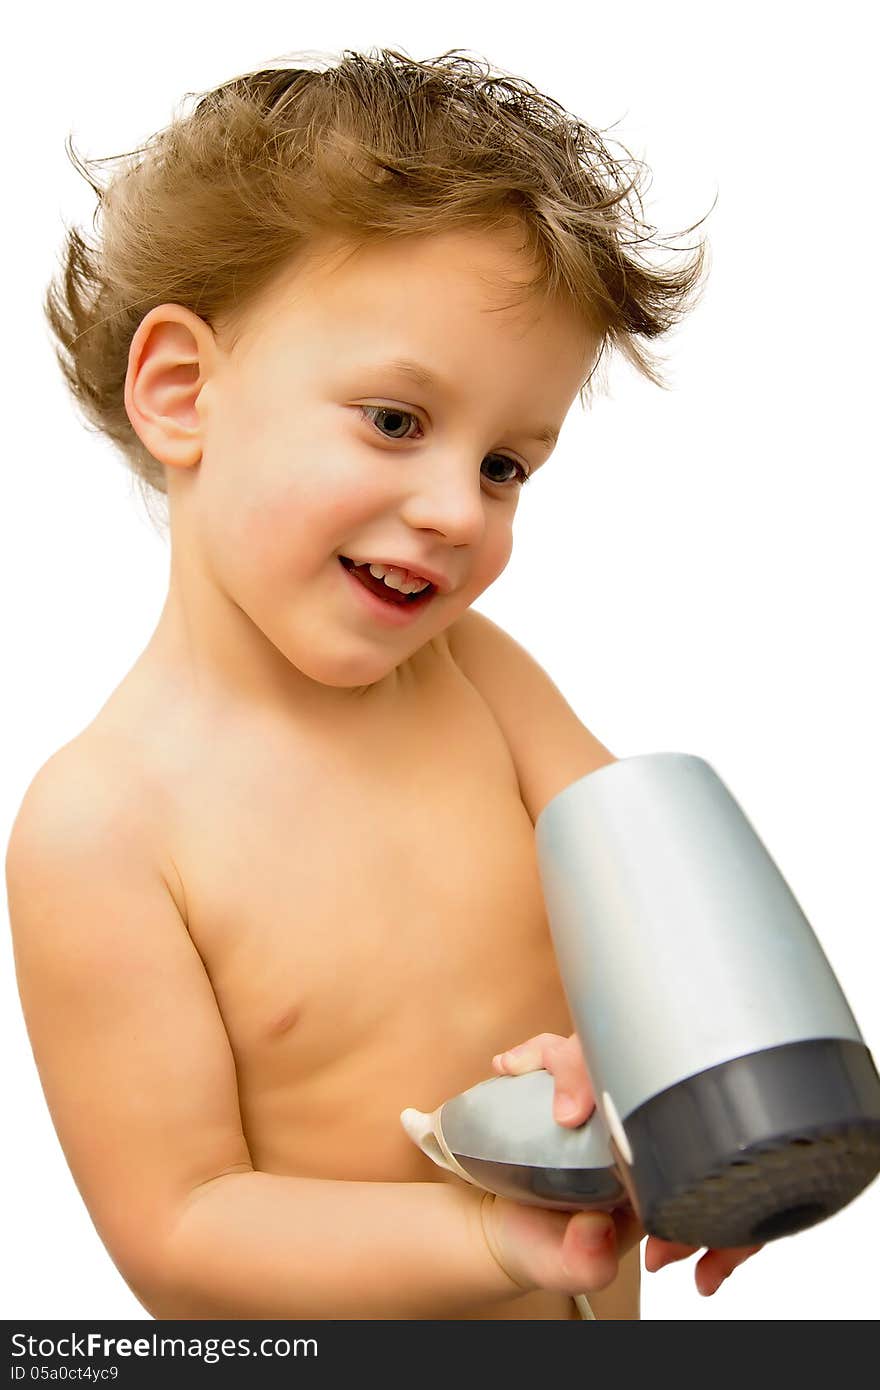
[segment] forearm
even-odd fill
[[[142,1301],[158,1318],[306,1319],[381,1319],[454,1318],[482,1303],[499,1302],[522,1293],[495,1261],[482,1234],[479,1190],[448,1183],[394,1183],[339,1181],[290,1177],[258,1172],[231,1173],[197,1188],[190,1196],[165,1244],[155,1293]]]

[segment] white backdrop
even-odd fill
[[[544,0],[539,27],[530,11],[449,0],[434,17],[407,3],[320,6],[321,18],[285,3],[251,3],[232,26],[159,0],[148,11],[88,2],[53,14],[50,44],[39,8],[17,18],[16,52],[38,55],[8,66],[0,94],[8,211],[2,230],[6,271],[5,458],[0,546],[7,659],[0,730],[0,830],[4,844],[25,788],[40,765],[91,720],[145,645],[161,611],[168,579],[168,546],[149,525],[114,450],[81,424],[56,367],[39,303],[59,253],[65,222],[90,229],[94,198],[63,153],[67,132],[89,157],[129,150],[166,122],[182,97],[292,51],[395,46],[420,59],[460,46],[528,79],[651,166],[645,214],[668,237],[695,222],[720,195],[707,225],[712,263],[703,302],[666,346],[672,391],[663,392],[615,361],[609,391],[586,415],[575,403],[551,464],[528,486],[520,504],[510,568],[476,604],[533,652],[586,723],[618,756],[673,749],[706,757],[741,802],[809,917],[876,1059],[880,1054],[877,846],[880,682],[877,663],[876,426],[876,123],[866,15],[863,5],[647,3],[570,5]],[[18,1005],[8,928],[0,934],[0,1019],[8,1127],[0,1161],[5,1256],[0,1269],[0,1310],[6,1319],[148,1318],[110,1262],[74,1186],[46,1109]],[[694,1290],[694,1258],[643,1277],[642,1316],[649,1320],[874,1319],[879,1311],[873,1249],[880,1223],[880,1182],[816,1229],[770,1244],[707,1299]]]

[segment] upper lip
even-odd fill
[[[346,556],[357,564],[380,564],[395,567],[406,570],[419,577],[427,580],[435,586],[440,593],[448,593],[452,587],[451,581],[442,573],[426,566],[420,561],[414,562],[407,560],[386,558]]]

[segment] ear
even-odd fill
[[[190,468],[201,461],[203,425],[197,406],[198,398],[214,364],[217,351],[212,331],[202,319],[180,305],[164,304],[151,310],[139,324],[130,344],[124,396],[125,408],[133,429],[152,456],[169,467]]]

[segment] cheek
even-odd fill
[[[494,535],[487,545],[483,563],[481,567],[485,574],[485,582],[489,583],[505,569],[511,557],[513,546],[512,526],[507,526]]]
[[[243,603],[247,611],[264,603],[269,596],[280,593],[287,588],[299,549],[296,538],[271,505],[257,505],[252,497],[226,500],[216,497],[212,516],[204,536],[207,557],[215,578],[221,586]]]
[[[274,571],[289,566],[309,545],[310,537],[315,538],[319,500],[313,496],[301,478],[291,474],[282,475],[276,470],[254,468],[234,499],[229,499],[230,510],[237,539],[236,543],[239,553],[252,558],[259,568]]]

